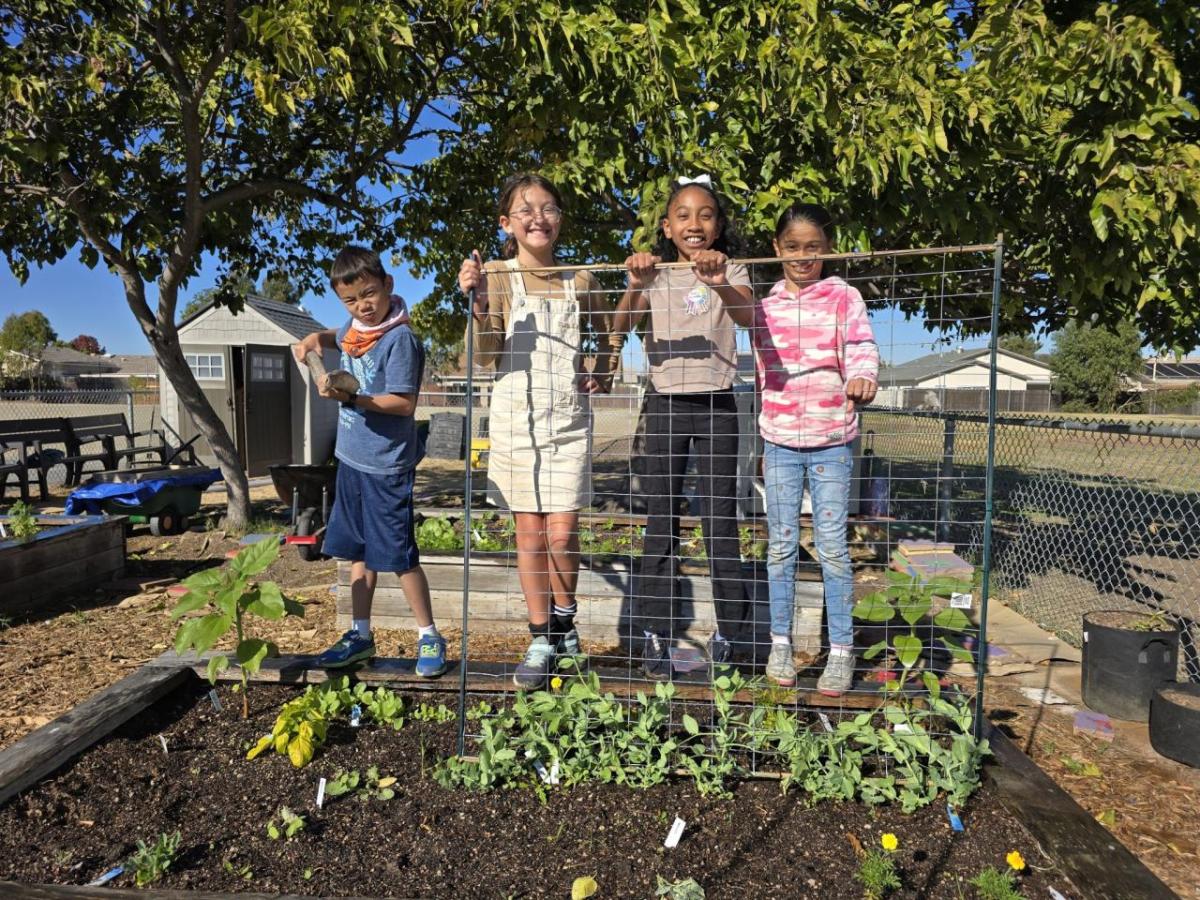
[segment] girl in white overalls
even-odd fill
[[[500,193],[499,223],[509,236],[504,248],[505,260],[481,265],[477,253],[462,263],[458,282],[465,293],[475,287],[475,363],[497,369],[489,414],[488,486],[490,499],[513,512],[516,533],[518,574],[528,610],[531,644],[513,677],[517,686],[529,689],[542,687],[558,655],[580,661],[579,637],[574,625],[579,562],[578,511],[591,502],[589,394],[606,390],[620,354],[621,338],[610,337],[610,314],[589,272],[550,272],[562,217],[560,194],[550,182],[538,175],[521,175],[508,180]],[[606,353],[599,352],[591,374],[582,367],[581,336],[588,322]]]

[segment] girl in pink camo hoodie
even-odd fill
[[[852,574],[847,545],[847,513],[853,460],[850,443],[858,433],[856,407],[869,403],[875,396],[879,355],[861,293],[837,276],[822,277],[822,261],[806,258],[831,252],[832,220],[825,208],[811,204],[794,204],[778,220],[774,245],[777,256],[803,258],[784,264],[784,276],[755,307],[753,337],[761,397],[760,430],[765,442],[764,466],[769,532],[768,566],[772,643],[766,677],[783,686],[793,685],[797,679],[791,644],[800,512],[806,474],[813,503],[814,538],[822,570],[831,649],[817,688],[824,694],[837,697],[851,687],[854,668],[852,641]]]

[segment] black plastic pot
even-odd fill
[[[1128,615],[1131,623],[1140,616],[1113,610],[1088,613],[1083,616],[1082,685],[1082,699],[1089,708],[1119,719],[1145,722],[1149,717],[1150,702],[1156,688],[1166,682],[1173,682],[1176,676],[1179,638],[1178,629],[1146,631],[1095,622],[1096,617]]]
[[[1149,736],[1153,748],[1161,755],[1193,767],[1200,767],[1200,683],[1163,685],[1155,691],[1151,703],[1149,721]]]

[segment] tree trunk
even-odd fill
[[[156,357],[165,374],[197,428],[213,450],[225,482],[227,497],[226,527],[234,531],[243,530],[250,522],[251,513],[248,483],[245,471],[233,440],[222,422],[200,388],[187,364],[177,339],[166,342],[156,335],[149,338]]]

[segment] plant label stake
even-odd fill
[[[215,687],[208,692],[208,697],[215,711],[219,713],[222,711],[222,705],[216,690]]]
[[[164,755],[168,755],[168,747],[166,739],[164,735],[160,734],[158,736]]]
[[[104,886],[124,873],[124,866],[118,866],[104,873],[94,880],[88,883],[88,886]]]
[[[685,829],[686,825],[685,821],[677,816],[674,821],[664,842],[664,847],[668,849],[673,849],[677,847]]]
[[[826,713],[819,711],[818,715],[825,731],[831,733],[834,731],[831,721]]]
[[[353,728],[359,728],[361,723],[362,710],[358,703],[352,706],[350,713],[350,726]]]
[[[325,796],[326,786],[326,778],[322,777],[319,780],[316,801],[317,809],[323,809],[323,804]]]
[[[962,821],[951,805],[947,804],[947,815],[953,831],[958,832],[964,832],[964,827]]]
[[[950,602],[951,608],[962,609],[973,609],[973,594],[967,593],[952,592]]]

